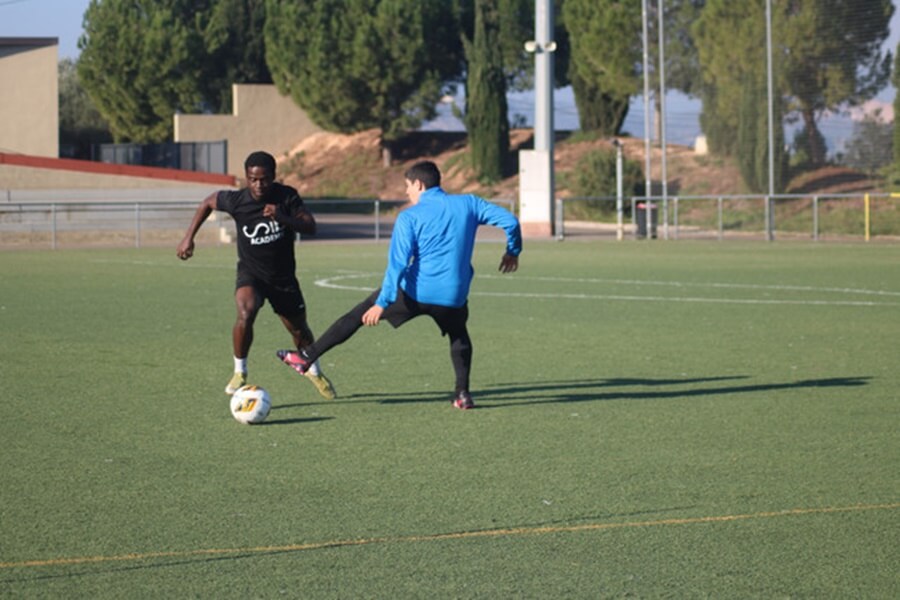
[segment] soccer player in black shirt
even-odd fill
[[[274,157],[265,152],[252,152],[245,161],[246,187],[236,191],[225,190],[213,193],[200,203],[184,237],[177,248],[177,256],[184,261],[192,257],[194,250],[194,237],[201,226],[215,209],[233,216],[236,228],[238,261],[235,297],[237,317],[233,330],[234,374],[225,389],[226,394],[232,394],[247,382],[247,358],[253,339],[253,326],[259,310],[267,299],[292,336],[294,344],[299,350],[314,342],[314,337],[307,323],[305,302],[295,273],[294,237],[296,233],[314,235],[316,231],[316,222],[295,189],[275,182],[276,163]],[[332,384],[317,366],[309,371],[309,378],[323,397],[331,400],[336,396]]]

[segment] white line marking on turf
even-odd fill
[[[572,293],[492,292],[472,291],[473,296],[548,299],[597,300],[627,301],[741,304],[754,305],[858,306],[863,307],[886,306],[898,306],[900,303],[867,301],[814,299],[810,300],[694,297],[686,296],[656,296]],[[531,277],[517,275],[513,278],[497,275],[477,275],[476,279],[531,281],[562,283],[602,284],[688,288],[732,289],[795,292],[812,292],[832,294],[870,295],[890,297],[900,297],[900,292],[851,288],[729,283],[607,279],[596,278]],[[373,291],[377,286],[357,286],[338,283],[346,280],[368,277],[380,278],[380,272],[359,272],[339,270],[340,275],[314,280],[316,286],[325,288],[369,292]],[[101,259],[92,259],[93,263],[126,264],[141,266],[167,266],[171,264],[152,261]],[[179,264],[179,268],[234,269],[233,265],[191,264]]]
[[[736,299],[691,297],[626,296],[622,295],[557,294],[519,293],[479,292],[472,292],[473,295],[485,296],[508,297],[541,298],[569,299],[608,300],[633,301],[669,302],[702,303],[750,304],[769,305],[823,305],[834,306],[898,306],[900,303],[883,303],[867,301],[836,301],[814,300],[780,300]]]
[[[356,279],[364,277],[378,277],[380,273],[370,272],[351,272],[346,274],[314,280],[314,284],[319,287],[335,289],[358,291],[374,291],[375,287],[369,287],[351,286],[333,282],[351,279]]]
[[[797,300],[785,299],[721,298],[705,297],[626,295],[571,293],[499,292],[472,291],[472,295],[480,296],[549,299],[600,300],[666,302],[774,305],[847,306],[897,306],[897,303],[856,300]],[[877,294],[889,296],[900,296],[900,293],[870,290],[860,290],[849,288],[820,288],[804,286],[792,286],[718,283],[697,283],[650,281],[536,277],[529,278],[516,276],[514,280],[526,280],[559,282],[667,286],[683,288],[688,287],[710,287],[720,289],[744,289],[861,294]],[[369,292],[374,291],[375,287],[347,285],[343,281],[367,277],[379,277],[378,273],[360,273],[345,274],[315,280],[315,285],[326,288]],[[477,279],[501,279],[503,276],[478,276]]]
[[[522,279],[540,281],[586,283],[603,283],[635,285],[683,287],[700,287],[746,289],[778,290],[791,291],[808,291],[871,295],[900,296],[900,292],[851,288],[839,288],[804,286],[727,283],[656,281],[609,279],[584,278],[539,277],[517,276],[516,279]],[[478,279],[503,279],[501,275],[478,275]]]

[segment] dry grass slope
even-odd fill
[[[486,197],[513,199],[518,196],[518,173],[514,163],[508,177],[490,187],[480,184],[466,165],[467,156],[466,135],[460,132],[415,132],[395,149],[392,166],[384,168],[380,154],[380,138],[377,129],[352,134],[318,133],[303,140],[279,160],[279,174],[286,184],[295,186],[305,197],[346,197],[400,199],[404,198],[403,173],[414,162],[424,159],[434,160],[444,173],[444,185],[450,191],[477,193]],[[669,145],[667,151],[668,193],[674,195],[723,195],[746,193],[737,167],[732,161],[712,156],[698,156],[687,146]],[[789,193],[859,193],[879,190],[881,184],[857,172],[841,167],[827,167],[818,171],[804,174],[789,185]],[[573,171],[582,156],[595,149],[611,149],[609,140],[575,136],[560,132],[554,150],[554,160],[557,174]],[[625,157],[644,165],[644,145],[641,139],[622,138]],[[518,150],[533,147],[532,130],[518,128],[510,133],[514,159]],[[651,150],[651,175],[655,183],[661,180],[661,150],[656,147]],[[562,196],[571,195],[569,190],[562,188],[557,191]]]

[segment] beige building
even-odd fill
[[[174,138],[176,142],[203,142],[227,140],[227,173],[240,178],[244,177],[243,162],[248,154],[257,150],[267,151],[278,159],[284,156],[300,141],[311,134],[321,131],[293,101],[290,97],[282,96],[274,85],[256,84],[233,84],[232,89],[232,115],[220,115],[175,114],[174,119]]]
[[[57,158],[59,150],[58,69],[58,38],[16,38],[2,37],[0,41],[0,95],[0,152]]]
[[[290,98],[280,95],[274,85],[238,84],[232,86],[233,110],[230,115],[195,115],[175,114],[174,119],[175,142],[227,141],[228,176],[120,165],[108,165],[86,161],[59,159],[58,38],[19,38],[1,37],[0,42],[0,124],[0,190],[173,187],[214,185],[224,187],[235,186],[233,177],[244,178],[243,163],[250,151],[265,150],[280,159],[305,137],[320,130]]]

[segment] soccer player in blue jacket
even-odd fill
[[[314,343],[298,351],[280,350],[277,354],[281,360],[302,374],[324,353],[347,340],[363,325],[375,327],[383,318],[396,328],[413,318],[423,315],[430,316],[449,339],[451,359],[456,377],[453,405],[461,410],[475,407],[469,390],[472,353],[472,345],[467,328],[468,311],[467,298],[474,273],[471,263],[477,228],[481,225],[492,225],[506,230],[507,244],[498,269],[504,273],[516,272],[522,245],[521,230],[518,220],[511,212],[474,195],[450,195],[440,187],[441,173],[432,161],[415,163],[405,174],[407,197],[412,205],[400,213],[395,223],[391,239],[387,265],[381,287],[339,319]]]

